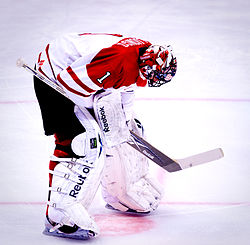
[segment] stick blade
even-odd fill
[[[185,158],[176,160],[180,165],[182,169],[189,168],[198,165],[206,163],[217,160],[225,156],[224,155],[222,148],[217,148],[215,149],[201,153]]]
[[[176,161],[172,161],[174,162],[168,163],[167,164],[160,166],[169,172],[172,173],[170,172],[174,172],[179,171],[183,169],[180,164]]]

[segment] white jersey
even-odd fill
[[[114,34],[95,34],[86,33],[82,34],[69,34],[57,39],[46,46],[45,51],[40,53],[37,64],[38,70],[62,87],[73,102],[82,106],[91,107],[93,94],[102,89],[127,89],[133,86],[145,86],[146,82],[140,77],[139,72],[138,60],[139,56],[139,48],[151,46],[149,42],[134,38],[125,38],[120,35]]]

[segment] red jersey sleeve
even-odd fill
[[[111,46],[112,47],[102,49],[92,60],[86,67],[89,78],[97,85],[103,87],[104,89],[111,88],[119,88],[125,86],[129,86],[135,83],[139,77],[139,68],[138,64],[139,52],[139,48],[143,47],[147,47],[151,45],[151,43],[139,39],[131,38],[125,38],[120,41],[116,44]]]

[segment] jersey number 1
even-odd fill
[[[98,82],[100,83],[104,82],[102,81],[104,80],[109,76],[112,74],[110,72],[106,72],[106,74],[102,77],[97,79]]]

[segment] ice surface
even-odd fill
[[[250,87],[249,83],[250,71],[249,67],[250,61],[250,3],[246,0],[209,0],[200,1],[196,0],[136,1],[92,0],[79,1],[55,0],[51,1],[45,0],[6,0],[0,2],[0,40],[1,44],[0,93],[1,166],[0,171],[0,244],[12,245],[45,244],[141,244],[178,245],[189,244],[196,245],[217,244],[226,245],[249,245],[250,237],[249,229],[250,221],[250,142]],[[50,237],[42,235],[45,204],[47,198],[48,170],[49,157],[53,150],[53,138],[44,136],[39,108],[34,94],[31,75],[25,71],[16,67],[16,60],[21,56],[28,64],[33,65],[41,49],[52,39],[65,32],[98,32],[119,33],[148,40],[154,43],[165,43],[173,45],[178,61],[178,72],[173,82],[161,88],[140,89],[137,94],[135,108],[146,129],[148,141],[171,157],[181,158],[218,147],[223,147],[225,157],[221,160],[172,174],[167,173],[152,164],[151,169],[165,188],[165,196],[158,210],[148,216],[139,217],[118,214],[104,208],[99,192],[90,210],[102,230],[101,237],[89,242],[80,242]]]

